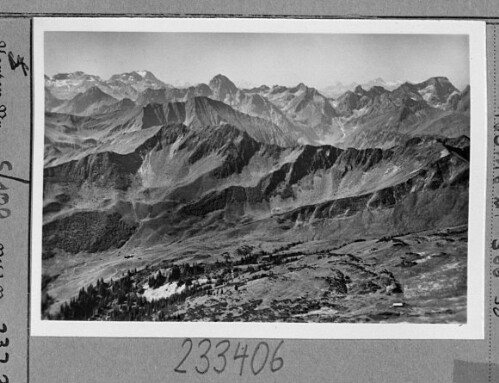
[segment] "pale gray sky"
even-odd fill
[[[215,74],[223,73],[238,85],[254,84],[279,85],[293,86],[301,82],[322,89],[339,81],[345,84],[365,82],[380,77],[387,81],[422,81],[433,76],[447,76],[456,87],[461,89],[469,83],[469,58],[468,37],[464,35],[363,35],[333,34],[261,34],[239,33],[173,33],[109,32],[45,32],[45,73],[50,76],[55,74],[80,70],[107,79],[113,74],[145,69],[151,71],[161,80],[167,83],[194,83],[208,82]]]

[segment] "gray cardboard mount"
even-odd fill
[[[240,377],[238,365],[230,362],[224,374],[208,373],[202,376],[191,369],[184,375],[172,371],[183,354],[182,339],[170,339],[124,338],[67,338],[29,337],[29,213],[31,192],[29,184],[11,179],[1,179],[7,188],[10,200],[4,207],[11,209],[10,217],[0,220],[0,242],[4,247],[2,284],[4,296],[0,301],[0,325],[6,323],[9,345],[0,349],[0,361],[8,352],[9,360],[0,364],[0,382],[5,382],[4,374],[13,382],[69,383],[74,382],[194,382],[198,381],[229,382],[239,381],[316,382],[463,382],[499,382],[499,373],[495,364],[499,362],[499,319],[491,315],[490,304],[495,294],[499,294],[499,282],[491,274],[491,254],[485,254],[485,339],[472,341],[454,340],[286,340],[280,354],[286,366],[273,375],[267,369],[257,376],[247,373]],[[50,1],[28,2],[0,2],[0,41],[5,41],[7,50],[24,57],[27,65],[31,67],[31,17],[51,15],[117,15],[182,16],[189,15],[250,16],[353,17],[470,18],[487,20],[489,143],[493,142],[494,115],[497,111],[495,74],[496,36],[499,32],[494,22],[499,16],[499,6],[493,1],[434,1],[426,3],[418,1],[367,1],[345,2],[320,0],[308,1],[177,1],[173,2],[155,1],[95,1],[81,0],[75,3]],[[0,53],[1,85],[0,105],[6,105],[7,115],[0,123],[0,161],[10,161],[13,170],[0,172],[25,180],[31,179],[31,69],[26,77],[20,68],[11,69],[6,54]],[[492,174],[489,170],[488,196],[492,196]],[[487,229],[487,244],[491,242],[495,233]],[[259,340],[241,340],[254,347]],[[492,159],[493,147],[490,143],[488,157]]]

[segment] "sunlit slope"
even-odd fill
[[[84,226],[92,223],[81,217],[84,212],[98,212],[112,218],[108,225],[127,225],[131,245],[180,238],[209,230],[218,230],[255,221],[273,230],[290,229],[302,234],[327,237],[341,235],[353,237],[371,232],[375,234],[387,230],[411,230],[416,227],[439,226],[448,222],[465,222],[467,215],[468,139],[464,136],[457,140],[426,137],[412,139],[405,144],[388,149],[339,149],[332,146],[304,146],[284,147],[258,142],[246,132],[228,124],[213,126],[171,124],[144,129],[123,131],[119,140],[101,140],[90,153],[85,148],[72,160],[45,167],[45,216],[47,237],[72,237],[80,249],[85,248],[86,242],[65,231],[73,218]],[[315,225],[318,220],[327,220],[324,230]],[[44,241],[59,246],[57,242]]]

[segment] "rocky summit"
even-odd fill
[[[470,87],[460,91],[445,77],[434,77],[420,83],[386,83],[381,79],[348,88],[333,98],[303,83],[292,87],[266,85],[242,90],[221,73],[207,83],[178,89],[163,82],[146,70],[113,75],[109,80],[79,72],[45,76],[45,136],[43,206],[43,317],[56,320],[183,320],[323,322],[387,322],[464,323],[466,319],[466,279],[470,133]]]

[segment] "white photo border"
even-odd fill
[[[31,336],[80,337],[174,337],[322,339],[484,339],[484,290],[487,158],[487,101],[485,23],[480,21],[400,20],[274,19],[237,18],[35,18],[33,28],[33,77],[34,113],[32,149],[33,161],[31,228],[31,321],[30,332]],[[276,323],[238,322],[139,322],[71,321],[43,320],[41,311],[43,172],[44,126],[44,31],[153,32],[246,33],[361,34],[416,34],[469,35],[469,49],[471,98],[471,144],[468,234],[467,324],[418,324],[408,323],[386,324],[356,323]]]

